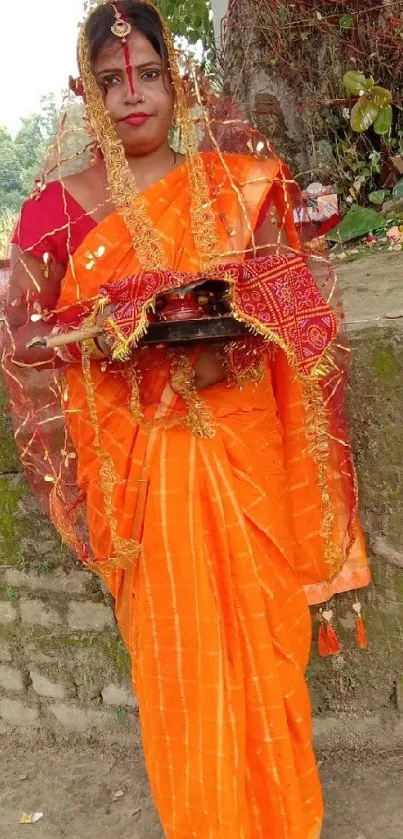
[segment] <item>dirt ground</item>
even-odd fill
[[[96,744],[65,748],[31,744],[16,749],[15,742],[3,740],[0,761],[0,839],[78,839],[162,839],[162,833],[153,807],[150,801],[146,776],[140,753],[128,755],[127,744],[103,750]],[[321,768],[327,802],[327,819],[323,839],[403,839],[403,752],[356,755],[325,756]],[[29,813],[43,811],[43,818],[33,826],[19,825],[22,812]]]

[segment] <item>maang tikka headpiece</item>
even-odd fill
[[[122,40],[123,43],[125,43],[127,38],[130,34],[132,30],[132,27],[130,23],[118,9],[114,3],[111,3],[115,16],[115,20],[111,28],[111,32],[117,37]]]

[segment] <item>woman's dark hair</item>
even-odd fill
[[[154,9],[138,0],[119,0],[114,5],[129,23],[148,40],[154,49],[160,56],[165,65],[169,62],[160,19]],[[95,60],[102,49],[105,45],[117,39],[111,32],[111,27],[115,20],[115,12],[113,6],[107,3],[98,7],[89,18],[86,27],[86,34],[89,46],[91,63]]]

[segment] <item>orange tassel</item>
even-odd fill
[[[366,649],[368,646],[368,642],[366,630],[364,620],[361,611],[361,605],[358,600],[353,606],[353,608],[356,614],[356,641],[358,646],[362,649]]]
[[[337,655],[341,653],[341,647],[339,639],[335,630],[331,623],[333,615],[332,610],[321,612],[322,623],[319,630],[318,645],[319,653],[321,657],[327,657],[333,655]]]

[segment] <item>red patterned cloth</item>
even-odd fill
[[[337,334],[337,319],[330,307],[323,299],[315,281],[301,256],[291,254],[251,259],[239,264],[220,264],[214,271],[214,276],[175,273],[170,271],[143,271],[100,288],[100,303],[116,306],[116,311],[105,323],[106,331],[114,338],[117,357],[129,352],[131,347],[139,341],[147,327],[147,313],[152,307],[157,297],[176,288],[184,288],[207,279],[226,280],[232,285],[232,305],[235,316],[251,326],[254,332],[268,339],[273,338],[287,351],[291,351],[301,374],[309,375]]]

